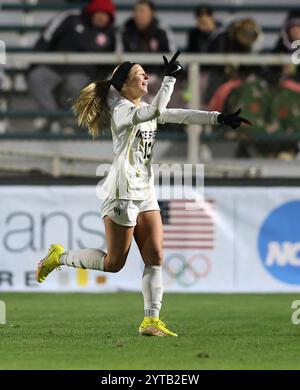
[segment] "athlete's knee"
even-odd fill
[[[107,263],[109,264],[105,264],[105,270],[106,272],[115,273],[119,272],[124,266],[125,264],[126,263],[122,264],[113,264]]]
[[[124,266],[125,265],[127,256],[122,256],[122,255],[114,257],[115,256],[110,256],[108,255],[105,259],[105,271],[107,272],[116,273],[120,271]]]

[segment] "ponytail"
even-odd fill
[[[95,138],[109,125],[111,116],[107,102],[107,98],[110,86],[111,85],[109,80],[101,80],[88,85],[81,90],[79,95],[72,108],[76,118],[76,121],[79,126],[88,128],[88,132]]]

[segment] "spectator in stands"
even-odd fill
[[[196,27],[191,29],[188,36],[188,43],[186,51],[188,52],[195,53],[206,52],[209,39],[216,30],[221,27],[221,23],[217,22],[213,14],[213,11],[211,7],[207,5],[201,5],[195,8],[196,23]]]
[[[188,38],[188,42],[187,46],[186,51],[190,53],[203,53],[207,52],[208,43],[212,37],[221,26],[221,25],[214,17],[212,8],[208,5],[200,5],[195,8],[196,26],[189,31]],[[208,87],[211,66],[201,66],[201,75],[199,88],[201,88],[201,91],[206,91]],[[204,95],[202,97],[203,101],[204,107],[208,102]]]
[[[292,45],[294,41],[300,40],[300,11],[291,11],[288,16],[284,24],[279,38],[277,41],[275,46],[272,51],[275,53],[289,53],[291,54],[299,48],[299,44],[294,47]],[[290,77],[292,77],[300,83],[300,67],[291,65],[292,66],[286,66],[283,68],[283,72]]]
[[[123,48],[125,52],[153,52],[157,53],[173,51],[174,47],[172,40],[170,36],[170,32],[166,28],[161,26],[155,14],[155,6],[153,2],[148,0],[139,0],[135,6],[132,17],[126,21],[122,33]]]
[[[207,51],[214,53],[248,53],[253,51],[253,47],[257,40],[261,34],[261,30],[257,23],[253,19],[249,18],[244,19],[232,22],[225,30],[220,31],[214,35],[208,44]]]
[[[168,28],[162,26],[156,16],[156,8],[154,2],[147,0],[139,0],[135,5],[132,16],[125,23],[121,31],[123,50],[126,52],[162,53],[173,51],[175,50],[172,35]],[[146,66],[145,68],[150,78],[149,86],[150,86],[148,95],[145,99],[148,103],[152,100],[160,86],[161,82],[160,77],[162,70],[161,66]],[[175,91],[174,98],[176,95]]]
[[[254,46],[261,36],[261,30],[258,24],[252,18],[246,18],[244,19],[232,22],[227,28],[217,32],[212,36],[207,45],[207,52],[212,53],[249,53],[254,50]],[[205,95],[205,101],[208,102],[217,88],[223,83],[229,80],[235,72],[237,70],[230,67],[216,66],[211,70],[209,80],[209,85]]]
[[[297,157],[298,151],[298,146],[294,139],[299,133],[300,109],[300,84],[291,79],[287,79],[283,74],[273,73],[269,67],[265,69],[266,73],[253,72],[253,67],[249,66],[248,68],[243,67],[235,79],[228,81],[219,87],[210,102],[208,109],[225,112],[235,110],[241,106],[245,115],[254,125],[249,132],[246,128],[238,132],[232,131],[224,133],[224,136],[238,141],[236,152],[236,156],[245,158],[256,157],[278,158],[280,159],[291,160]]]
[[[275,46],[273,50],[274,52],[287,53],[291,53],[297,49],[292,47],[293,41],[300,40],[300,11],[296,12],[297,11],[293,11],[289,13],[289,14],[282,29],[279,39],[277,41]]]
[[[64,12],[54,18],[47,27],[37,42],[34,51],[43,52],[114,52],[116,43],[114,24],[115,6],[111,0],[91,0],[83,10],[72,10]],[[100,67],[93,65],[75,65],[38,65],[31,68],[28,77],[29,88],[43,110],[44,109],[54,113],[61,108],[66,109],[70,107],[70,102],[82,87],[92,79],[106,77],[110,70],[110,67]]]

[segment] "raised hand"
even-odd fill
[[[182,66],[180,64],[177,60],[178,56],[182,53],[181,52],[179,49],[173,56],[169,62],[165,56],[163,56],[163,57],[165,68],[165,76],[171,76],[176,78],[177,74],[182,70]]]
[[[248,124],[248,125],[252,126],[252,123],[248,120],[244,118],[239,116],[239,115],[241,112],[241,108],[239,108],[235,113],[231,114],[226,114],[222,113],[218,115],[217,120],[220,124],[224,124],[229,126],[233,129],[235,129],[241,126],[242,123]]]

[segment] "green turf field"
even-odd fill
[[[300,369],[300,325],[293,325],[291,321],[291,302],[300,298],[295,294],[269,295],[165,294],[163,314],[171,329],[179,333],[179,338],[140,337],[136,331],[142,318],[142,294],[125,293],[111,294],[33,294],[0,293],[0,299],[5,301],[7,306],[7,325],[0,325],[0,369]]]

